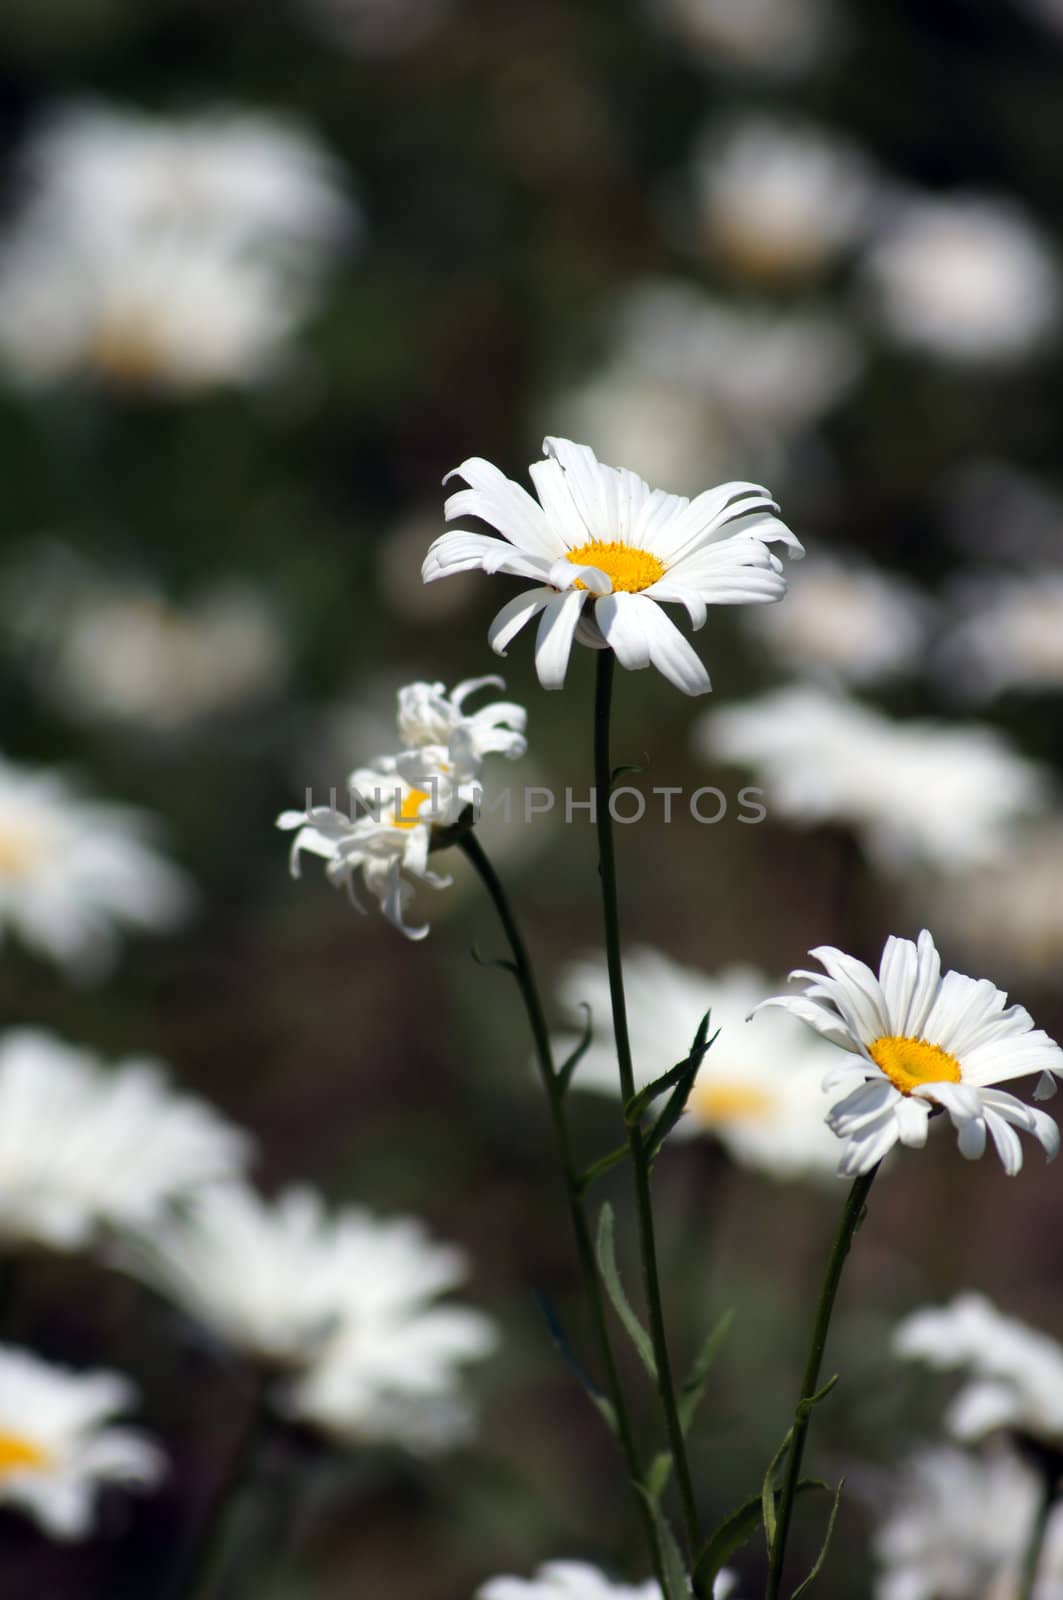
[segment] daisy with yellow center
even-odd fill
[[[1007,995],[988,982],[950,971],[942,977],[940,958],[930,934],[924,929],[917,942],[894,937],[887,940],[877,974],[860,961],[830,946],[812,951],[826,973],[796,971],[790,976],[807,984],[801,995],[775,997],[763,1004],[783,1008],[849,1053],[851,1059],[827,1073],[824,1089],[847,1091],[830,1111],[829,1126],[845,1142],[839,1172],[851,1177],[870,1172],[898,1141],[917,1148],[925,1144],[931,1113],[945,1110],[957,1131],[960,1153],[973,1160],[984,1152],[988,1132],[1009,1175],[1019,1171],[1023,1157],[1016,1127],[1036,1137],[1051,1160],[1058,1151],[1060,1133],[1050,1117],[994,1086],[1032,1074],[1041,1074],[1035,1097],[1044,1098],[1055,1091],[1054,1075],[1063,1074],[1063,1053],[1020,1006],[1007,1006]]]
[[[708,605],[771,602],[787,591],[781,562],[769,546],[782,543],[794,557],[804,553],[799,541],[777,517],[778,508],[765,488],[745,482],[727,482],[690,500],[651,487],[632,472],[601,464],[589,448],[558,437],[544,440],[545,458],[529,467],[538,500],[481,457],[468,459],[453,472],[469,485],[446,499],[445,517],[473,516],[502,536],[462,529],[444,533],[432,543],[421,572],[425,582],[475,569],[533,580],[535,586],[506,603],[491,625],[488,640],[499,655],[533,617],[539,616],[535,653],[538,676],[545,689],[562,688],[573,641],[614,652],[623,667],[638,669],[653,665],[679,689],[694,696],[712,687],[703,663],[661,607],[666,604],[683,605],[695,630],[705,625]]]

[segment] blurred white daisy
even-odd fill
[[[459,1366],[488,1354],[496,1342],[492,1323],[480,1313],[439,1299],[467,1277],[466,1258],[454,1247],[434,1242],[419,1223],[410,1218],[379,1219],[361,1208],[345,1207],[329,1217],[318,1195],[307,1189],[290,1189],[270,1203],[244,1185],[226,1184],[194,1194],[182,1213],[123,1253],[124,1264],[240,1353],[286,1379],[271,1397],[277,1409],[339,1439],[388,1439],[427,1450],[454,1441],[468,1430],[469,1415],[460,1390]]]
[[[205,1103],[170,1089],[164,1069],[157,1062],[131,1058],[106,1069],[93,1054],[70,1046],[41,1030],[15,1029],[0,1036],[0,1238],[68,1250],[93,1245],[101,1229],[147,1227],[157,1222],[169,1204],[202,1184],[237,1174],[249,1156],[249,1140]]]
[[[147,816],[133,809],[86,800],[67,778],[59,773],[20,767],[0,758],[0,928],[11,928],[27,946],[57,962],[73,977],[92,980],[106,975],[117,953],[120,930],[164,931],[176,926],[190,909],[193,894],[187,878],[152,848],[153,824]]]
[[[862,962],[828,945],[811,951],[826,973],[797,970],[789,975],[806,983],[802,994],[773,997],[762,1004],[789,1012],[853,1057],[828,1072],[823,1085],[833,1094],[844,1091],[828,1118],[831,1128],[845,1143],[838,1171],[846,1177],[868,1172],[899,1142],[915,1148],[925,1145],[931,1113],[946,1111],[957,1133],[960,1153],[970,1160],[982,1156],[988,1132],[1009,1176],[1021,1170],[1023,1155],[1016,1127],[1035,1136],[1051,1160],[1059,1150],[1059,1131],[1050,1117],[994,1086],[1037,1073],[1039,1097],[1055,1092],[1054,1074],[1063,1073],[1063,1052],[1019,1005],[1007,1006],[1007,995],[987,980],[977,980],[950,970],[942,978],[939,954],[930,933],[923,929],[917,942],[891,936],[886,942],[877,975]]]
[[[1036,1514],[1039,1490],[1036,1474],[1009,1451],[975,1455],[940,1445],[918,1451],[902,1463],[872,1542],[876,1561],[875,1600],[1017,1600],[1024,1545]],[[1060,1600],[1063,1589],[1063,1516],[1057,1510],[1050,1523],[1034,1600]]]
[[[538,677],[547,690],[563,687],[573,640],[614,651],[621,665],[636,670],[652,665],[686,694],[701,694],[711,687],[702,662],[661,607],[668,602],[685,606],[695,630],[705,624],[709,604],[763,603],[781,598],[787,588],[780,560],[768,547],[781,542],[794,556],[804,553],[794,534],[773,514],[778,510],[766,489],[748,483],[729,482],[689,500],[654,489],[631,472],[602,465],[588,447],[550,436],[543,442],[547,457],[529,468],[539,501],[482,458],[469,458],[456,471],[470,486],[448,497],[445,517],[474,516],[498,531],[502,538],[462,529],[443,534],[431,546],[422,570],[425,582],[475,569],[530,579],[536,584],[506,604],[492,622],[488,640],[499,655],[532,618],[539,616],[535,655]]]
[[[1057,333],[1062,305],[1057,261],[1033,222],[1014,201],[964,192],[943,197],[919,197],[900,201],[864,260],[867,285],[883,324],[897,340],[922,349],[940,359],[960,363],[1007,363],[1029,356]]]
[[[786,1018],[748,1020],[755,1006],[772,991],[768,980],[751,968],[730,967],[712,976],[682,966],[649,947],[634,947],[625,959],[625,984],[636,1089],[641,1088],[686,1057],[704,1013],[711,1008],[710,1034],[721,1031],[705,1057],[673,1136],[713,1135],[736,1162],[771,1177],[786,1179],[833,1174],[837,1164],[837,1143],[825,1124],[832,1100],[821,1091],[822,1074],[833,1064],[830,1049]],[[583,1024],[582,1005],[591,1006],[593,1040],[571,1080],[574,1088],[619,1095],[619,1086],[606,965],[603,956],[568,963],[560,978],[559,999],[574,1023]],[[574,1047],[578,1036],[557,1041],[560,1059]]]
[[[771,282],[804,277],[819,272],[859,240],[867,222],[873,189],[869,162],[854,145],[811,124],[750,114],[723,126],[710,126],[698,144],[694,158],[695,201],[704,245],[742,275]]]
[[[532,1579],[502,1576],[490,1580],[477,1591],[476,1600],[662,1600],[662,1591],[655,1579],[639,1585],[617,1584],[590,1564],[573,1561],[555,1561],[544,1564]],[[734,1575],[724,1570],[716,1577],[711,1600],[727,1600],[732,1594],[735,1581]]]
[[[692,732],[697,751],[710,760],[721,759],[752,768],[764,789],[769,815],[805,825],[835,820],[853,828],[876,865],[889,872],[920,864],[951,873],[1001,859],[1012,846],[1020,823],[1045,811],[1051,790],[1048,772],[1013,751],[997,730],[976,723],[952,724],[918,720],[898,721],[822,687],[792,686],[699,719]]]
[[[800,673],[814,673],[860,685],[876,683],[912,674],[922,664],[930,609],[926,597],[907,582],[854,558],[817,555],[806,561],[796,582],[792,584],[785,606],[743,613],[743,619],[760,644],[765,645],[781,664]]]
[[[91,103],[71,103],[52,112],[33,133],[23,154],[23,202],[0,249],[0,354],[16,378],[33,386],[87,373],[119,385],[184,392],[216,384],[255,382],[277,366],[292,335],[312,307],[323,268],[355,227],[354,213],[331,162],[310,135],[284,119],[222,107],[171,120]]]
[[[373,58],[393,56],[421,45],[447,21],[454,8],[453,0],[294,0],[308,23],[328,41],[355,55]]]
[[[944,637],[938,656],[942,680],[956,695],[974,701],[988,701],[1009,690],[1059,690],[1063,685],[1063,570],[1058,565],[1019,574],[1003,574],[962,580],[953,590],[952,601],[962,618]]]
[[[662,26],[681,35],[684,42],[694,48],[708,67],[736,68],[784,79],[799,76],[811,68],[837,33],[837,20],[831,0],[648,0],[652,14]]]
[[[1003,1427],[1057,1449],[1063,1446],[1063,1346],[1018,1320],[1002,1315],[984,1295],[968,1293],[957,1296],[949,1306],[919,1310],[897,1324],[892,1347],[900,1357],[921,1361],[938,1370],[962,1372],[967,1381],[953,1400],[946,1418],[947,1429],[959,1440],[969,1443]]]
[[[80,1373],[46,1363],[28,1352],[5,1345],[0,1346],[0,1501],[30,1515],[50,1537],[67,1541],[85,1537],[93,1532],[95,1495],[112,1483],[132,1488],[152,1488],[164,1474],[166,1460],[158,1447],[139,1431],[111,1424],[114,1416],[128,1409],[137,1396],[134,1387],[124,1378],[107,1371]]]
[[[449,886],[450,879],[429,869],[429,855],[452,842],[458,829],[474,822],[485,793],[481,775],[484,758],[493,753],[515,760],[526,752],[524,709],[510,702],[493,702],[467,715],[465,699],[488,685],[501,686],[500,678],[487,677],[459,683],[449,697],[443,684],[415,683],[399,691],[399,735],[405,747],[398,755],[378,757],[372,767],[357,769],[348,779],[349,811],[344,812],[331,797],[329,805],[308,804],[304,811],[286,811],[277,818],[277,827],[297,832],[291,848],[291,870],[298,876],[302,851],[324,858],[329,881],[346,886],[353,897],[355,875],[379,902],[385,917],[410,938],[424,938],[428,926],[410,927],[403,914],[415,890],[410,877],[437,889]]]

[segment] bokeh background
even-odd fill
[[[396,686],[492,671],[485,627],[511,586],[479,575],[423,588],[419,563],[442,524],[443,473],[475,453],[520,479],[551,431],[682,493],[733,477],[769,483],[810,554],[793,572],[795,623],[718,611],[696,642],[713,670],[715,711],[797,680],[900,718],[992,726],[1001,770],[966,780],[962,756],[930,742],[901,797],[940,818],[931,842],[884,852],[875,835],[901,804],[864,752],[857,820],[794,821],[768,791],[764,824],[646,821],[619,831],[625,930],[706,974],[742,960],[777,980],[825,941],[874,959],[886,933],[934,929],[947,962],[1005,985],[1051,1033],[1062,1029],[1063,841],[1051,788],[1063,760],[1063,485],[1059,480],[1063,10],[1056,2],[624,0],[281,0],[269,8],[175,0],[9,0],[3,11],[0,381],[4,755],[27,768],[64,768],[94,794],[151,811],[199,897],[179,930],[130,940],[109,972],[81,982],[6,939],[3,1022],[42,1025],[111,1057],[147,1052],[257,1138],[256,1180],[268,1191],[295,1179],[384,1213],[412,1212],[469,1253],[468,1299],[492,1313],[505,1333],[500,1353],[470,1377],[481,1421],[471,1444],[433,1462],[370,1448],[324,1457],[280,1442],[262,1472],[262,1538],[271,1584],[245,1551],[243,1592],[295,1600],[465,1600],[485,1578],[566,1555],[645,1575],[610,1441],[552,1346],[533,1296],[547,1294],[579,1349],[586,1345],[567,1223],[517,997],[503,974],[473,964],[500,936],[468,876],[420,901],[433,932],[415,945],[308,873],[293,884],[274,816],[389,746]],[[857,1243],[830,1363],[846,1380],[818,1420],[818,1468],[851,1481],[822,1594],[871,1594],[870,1536],[910,1441],[940,1433],[940,1393],[891,1361],[887,1334],[902,1311],[970,1287],[1063,1336],[1058,1176],[1033,1150],[1019,1179],[962,1159],[941,1131],[924,1154],[902,1153]],[[24,1273],[7,1334],[72,1365],[119,1364],[141,1387],[140,1416],[172,1454],[165,1486],[110,1510],[94,1540],[60,1548],[12,1511],[0,1516],[4,1592],[60,1600],[160,1598],[191,1528],[207,1515],[239,1427],[245,1392],[215,1348],[99,1260],[62,1255]],[[708,1518],[752,1493],[786,1424],[817,1276],[842,1192],[733,1169],[709,1140],[692,1140],[661,1161],[657,1186],[679,1352],[728,1304],[738,1319],[706,1404],[694,1456]],[[90,170],[88,106],[117,117],[182,118],[219,108],[280,121],[308,144],[270,223],[277,278],[136,281],[135,241],[106,257],[107,198]],[[493,832],[548,990],[565,961],[599,944],[593,831],[550,815]],[[705,712],[649,672],[619,681],[617,759],[647,764],[636,783],[737,788],[759,774],[725,762],[691,732]],[[543,694],[524,638],[504,662],[508,695],[529,707],[529,750],[519,780],[587,791],[593,661],[577,651],[563,695]],[[1035,761],[1039,799],[994,822],[969,860],[940,843]],[[615,1143],[615,1108],[575,1097],[577,1135],[589,1154]],[[737,1563],[751,1594],[763,1570],[756,1540]],[[262,327],[229,345],[255,294]],[[820,1525],[806,1513],[797,1546],[812,1559]],[[622,1176],[604,1185],[628,1229]],[[194,207],[180,249],[198,249]]]

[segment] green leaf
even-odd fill
[[[735,1309],[727,1308],[705,1338],[678,1396],[678,1412],[684,1436],[688,1433],[703,1396],[706,1382],[716,1357],[733,1321]]]
[[[553,1305],[543,1293],[536,1291],[535,1298],[549,1330],[552,1341],[568,1367],[575,1375],[581,1386],[604,1418],[611,1431],[618,1436],[619,1431],[615,1409],[611,1402],[590,1376],[577,1358]]]
[[[646,1490],[651,1499],[655,1502],[659,1501],[667,1486],[673,1466],[673,1459],[669,1450],[660,1451],[654,1458],[647,1474]]]
[[[652,1164],[665,1140],[684,1111],[694,1082],[707,1049],[716,1040],[717,1034],[683,1064],[684,1070],[673,1092],[650,1131],[644,1136],[644,1148],[646,1160]]]
[[[620,778],[629,775],[641,775],[648,771],[651,764],[649,753],[644,751],[641,763],[619,765],[611,770],[609,783],[610,797]]]
[[[677,1541],[669,1524],[663,1515],[657,1503],[643,1485],[635,1485],[648,1504],[654,1523],[662,1559],[663,1592],[666,1600],[690,1600],[692,1585]]]
[[[695,1585],[708,1589],[719,1572],[736,1550],[746,1543],[761,1524],[762,1516],[762,1501],[760,1495],[754,1495],[742,1505],[715,1530],[699,1554],[694,1571]],[[799,1495],[811,1489],[822,1489],[827,1486],[816,1480],[803,1480],[797,1485],[796,1494]]]
[[[625,1104],[624,1111],[625,1120],[629,1126],[636,1126],[652,1102],[679,1082],[687,1070],[692,1059],[697,1056],[699,1066],[708,1047],[705,1041],[711,1013],[707,1012],[702,1020],[689,1053],[684,1059],[638,1092]]]
[[[584,1030],[578,1043],[566,1059],[557,1070],[557,1080],[562,1093],[566,1091],[577,1067],[591,1044],[593,1035],[593,1022],[591,1008],[585,1003],[581,1003],[581,1008],[585,1013]]]
[[[818,1575],[826,1559],[832,1538],[839,1508],[841,1495],[845,1480],[842,1477],[837,1485],[825,1535],[819,1554],[810,1572],[793,1593],[791,1600],[797,1600],[797,1597],[804,1593]]]
[[[507,972],[515,978],[518,977],[518,971],[515,963],[511,960],[504,958],[484,958],[474,943],[470,952],[474,961],[484,969],[499,969]]]
[[[768,1552],[772,1550],[776,1531],[774,1501],[777,1492],[774,1481],[779,1466],[789,1450],[796,1424],[804,1419],[832,1390],[838,1382],[837,1373],[815,1394],[799,1402],[795,1410],[795,1422],[788,1430],[781,1444],[769,1463],[762,1485],[762,1513]]]
[[[600,1216],[597,1245],[598,1262],[604,1284],[614,1307],[653,1381],[657,1383],[657,1369],[651,1340],[630,1304],[621,1281],[616,1260],[614,1230],[615,1220],[612,1208],[608,1203],[603,1206]]]
[[[611,1151],[593,1163],[578,1179],[578,1187],[581,1194],[596,1180],[611,1170],[630,1155],[630,1148],[626,1143]]]

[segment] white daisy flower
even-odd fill
[[[846,1142],[838,1172],[848,1177],[868,1172],[899,1142],[912,1147],[925,1145],[931,1112],[945,1110],[958,1133],[959,1150],[969,1160],[982,1156],[988,1131],[1009,1176],[1022,1167],[1022,1150],[1015,1127],[1035,1136],[1051,1160],[1059,1148],[1059,1131],[1050,1117],[995,1087],[999,1083],[1039,1073],[1039,1096],[1055,1092],[1053,1074],[1063,1074],[1063,1052],[1019,1005],[1007,1006],[1007,995],[987,980],[977,980],[950,970],[942,978],[939,955],[930,933],[923,929],[917,942],[890,936],[884,948],[878,975],[860,961],[828,945],[811,951],[827,974],[797,970],[790,976],[807,984],[802,995],[774,997],[762,1003],[788,1011],[855,1058],[828,1073],[823,1087],[847,1092],[830,1110],[829,1125]]]
[[[975,723],[951,724],[920,720],[898,721],[825,688],[798,685],[770,692],[759,699],[705,715],[693,728],[694,746],[701,755],[750,767],[764,789],[769,814],[802,825],[837,821],[855,829],[874,864],[889,873],[920,864],[951,873],[1002,859],[1013,846],[1019,826],[1045,810],[1053,788],[1049,772],[1015,752],[995,729]]]
[[[873,192],[868,160],[851,144],[810,124],[748,115],[723,127],[710,127],[700,140],[694,159],[695,200],[706,245],[734,268],[750,277],[771,281],[803,277],[818,272],[862,237]]]
[[[737,68],[786,80],[802,75],[812,67],[838,32],[838,20],[831,0],[648,0],[651,12],[663,26],[675,31],[695,50],[705,65],[722,69]]]
[[[586,1563],[573,1561],[555,1561],[544,1564],[531,1580],[502,1576],[490,1580],[477,1591],[476,1600],[662,1600],[662,1589],[654,1579],[640,1585],[616,1584],[598,1569]],[[724,1569],[715,1579],[711,1600],[729,1600],[735,1583],[734,1575]]]
[[[1004,1316],[982,1295],[966,1292],[945,1307],[921,1309],[903,1320],[894,1331],[893,1349],[899,1356],[924,1362],[937,1370],[959,1370],[970,1380],[956,1395],[946,1418],[948,1430],[960,1441],[972,1442],[999,1428],[1009,1429],[1057,1449],[1063,1446],[1063,1346],[1018,1320]]]
[[[488,677],[461,682],[448,698],[443,684],[416,683],[399,691],[399,734],[407,748],[395,756],[379,757],[371,768],[357,769],[347,782],[352,808],[347,815],[332,803],[280,814],[277,827],[298,830],[291,849],[291,870],[297,877],[303,850],[326,859],[327,878],[353,892],[353,879],[358,873],[366,889],[377,898],[386,917],[409,938],[419,939],[428,935],[428,926],[411,928],[403,914],[414,892],[410,876],[434,888],[446,888],[452,880],[429,869],[428,855],[454,841],[454,831],[474,823],[485,792],[480,772],[485,756],[497,753],[514,760],[525,754],[525,711],[511,702],[493,702],[468,715],[463,710],[466,698],[487,685],[502,685],[499,678]]]
[[[192,892],[188,879],[151,847],[152,822],[137,810],[85,800],[67,778],[55,772],[23,768],[0,758],[0,928],[9,927],[27,946],[56,962],[75,978],[96,979],[107,973],[117,953],[120,928],[162,932],[176,926],[191,908]]]
[[[289,1377],[272,1397],[277,1409],[340,1439],[388,1439],[428,1449],[456,1440],[469,1426],[459,1386],[458,1367],[487,1354],[495,1344],[493,1324],[478,1312],[438,1300],[467,1277],[466,1259],[456,1247],[435,1243],[413,1218],[378,1219],[361,1208],[345,1207],[329,1218],[319,1197],[308,1189],[290,1189],[269,1203],[245,1185],[229,1184],[198,1192],[182,1213],[124,1253],[125,1265],[250,1359]]]
[[[422,573],[426,583],[456,572],[478,569],[537,580],[536,586],[507,603],[492,622],[488,640],[499,655],[533,617],[540,616],[535,652],[538,675],[545,689],[562,688],[574,637],[596,648],[611,648],[625,668],[644,668],[652,664],[686,694],[701,694],[712,686],[701,661],[661,608],[666,602],[684,605],[695,629],[705,625],[708,604],[760,603],[780,599],[787,589],[781,562],[768,547],[779,541],[798,557],[804,551],[794,535],[774,514],[778,509],[765,488],[732,481],[690,500],[652,489],[632,472],[601,465],[590,448],[550,436],[543,441],[546,458],[530,467],[539,502],[487,461],[472,457],[455,470],[470,486],[447,498],[445,516],[472,515],[496,528],[503,538],[460,529],[443,534],[430,548]]]
[[[874,1552],[878,1568],[874,1588],[875,1600],[1015,1600],[1018,1592],[1024,1546],[1036,1514],[1039,1491],[1037,1476],[1008,1450],[980,1456],[941,1446],[921,1449],[901,1465],[896,1486],[874,1536]],[[1060,1600],[1063,1588],[1063,1515],[1056,1511],[1048,1527],[1035,1600]]]
[[[906,581],[851,558],[819,555],[804,563],[799,580],[791,586],[785,606],[744,613],[747,628],[784,665],[798,672],[815,672],[861,686],[910,675],[920,666],[924,653],[930,607],[925,597]]]
[[[200,1100],[171,1091],[163,1067],[149,1060],[126,1060],[106,1069],[92,1053],[71,1047],[41,1030],[17,1029],[0,1036],[0,1238],[65,1250],[89,1247],[103,1228],[132,1228],[153,1226],[169,1204],[204,1183],[235,1175],[249,1157],[249,1139]]]
[[[921,349],[944,361],[966,364],[1014,362],[1040,349],[1057,332],[1062,301],[1058,263],[1039,231],[1016,202],[995,197],[964,193],[941,197],[915,197],[898,203],[891,221],[870,249],[865,262],[866,283],[883,324],[898,341]]]
[[[1063,571],[1056,565],[1020,574],[996,574],[991,578],[969,579],[955,586],[951,599],[963,617],[943,639],[940,654],[941,677],[953,692],[971,700],[989,701],[1008,691],[1059,691],[1063,686]]]
[[[88,1536],[93,1530],[95,1493],[108,1484],[150,1489],[163,1476],[166,1461],[161,1451],[140,1432],[110,1423],[116,1414],[126,1410],[136,1398],[136,1390],[126,1379],[108,1371],[78,1373],[44,1362],[28,1352],[0,1344],[0,1502],[29,1514],[52,1539],[71,1540]]]
[[[304,131],[279,119],[221,108],[170,120],[84,102],[56,109],[32,135],[23,158],[26,196],[0,252],[0,352],[17,379],[38,386],[87,372],[118,384],[184,393],[215,384],[256,382],[274,368],[312,304],[323,267],[353,228],[353,214],[330,161]]]
[[[680,965],[649,947],[634,947],[625,959],[625,983],[636,1088],[641,1088],[686,1057],[704,1013],[711,1008],[710,1034],[720,1032],[704,1059],[673,1137],[715,1136],[735,1162],[771,1177],[782,1179],[834,1175],[838,1145],[825,1124],[832,1100],[822,1092],[821,1079],[831,1063],[831,1050],[784,1017],[765,1028],[747,1021],[754,1007],[770,993],[769,981],[751,968],[733,967],[711,976]],[[570,963],[562,973],[558,996],[574,1023],[583,1023],[582,1005],[590,1005],[594,1030],[590,1047],[578,1063],[572,1087],[618,1096],[619,1086],[605,959],[601,956]],[[559,1059],[575,1047],[576,1037],[557,1041]]]

